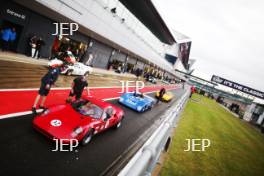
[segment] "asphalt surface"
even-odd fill
[[[173,103],[183,94],[183,90],[172,91],[175,95],[174,99],[169,103],[160,103],[151,110],[143,113],[138,113],[123,106],[118,104],[117,100],[110,101],[110,102],[119,106],[125,111],[125,118],[120,128],[116,130],[112,129],[106,131],[93,137],[91,143],[86,146],[81,146],[71,152],[54,152],[51,150],[55,149],[55,143],[49,140],[44,136],[33,130],[32,123],[33,115],[29,115],[0,120],[0,175],[3,176],[22,175],[33,176],[57,176],[61,175],[66,176],[80,175],[95,176],[102,174],[106,169],[110,165],[130,146],[139,138],[139,136],[147,130],[155,120],[159,119],[165,112],[169,105]],[[150,96],[154,96],[153,94],[149,94]]]

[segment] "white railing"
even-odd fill
[[[190,93],[190,91],[188,91],[169,109],[168,114],[164,120],[151,136],[145,143],[137,152],[131,159],[125,167],[119,172],[118,176],[140,176],[151,175],[152,172],[155,167],[160,155],[160,154],[167,144],[167,142],[171,137],[172,133],[172,129],[176,127],[177,118],[181,112],[185,104],[189,97]]]

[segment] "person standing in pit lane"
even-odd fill
[[[87,66],[89,66],[93,67],[93,61],[94,57],[92,53],[89,53],[87,62],[86,63]]]
[[[41,56],[41,49],[43,45],[44,47],[45,43],[41,37],[36,41],[36,45],[35,52],[33,58],[35,58],[39,59]]]
[[[47,109],[44,106],[45,101],[47,96],[49,93],[51,87],[56,81],[57,80],[61,70],[61,67],[58,67],[54,68],[50,68],[48,72],[42,77],[41,81],[41,85],[36,98],[34,104],[32,108],[32,111],[35,115],[36,113],[36,108],[39,101],[41,97],[42,99],[42,100],[39,107],[41,109]]]
[[[75,95],[75,100],[79,100],[81,97],[82,93],[85,87],[87,91],[87,95],[89,96],[90,94],[87,81],[86,80],[86,76],[80,76],[74,79],[72,84],[71,89],[69,96],[66,100],[67,104],[68,103],[72,102],[72,99]]]
[[[191,90],[189,98],[190,97],[191,99],[193,92],[194,94],[196,90],[194,86],[191,86]]]
[[[30,39],[29,43],[31,51],[31,57],[34,58],[34,56],[36,49],[37,36],[35,35],[33,35]]]
[[[10,48],[9,47],[10,51],[11,51],[15,52],[15,48],[17,36],[16,29],[13,27],[10,34],[9,46]]]
[[[12,33],[11,28],[5,28],[7,29],[3,29],[1,32],[1,42],[2,46],[0,47],[2,47],[2,51],[8,51],[9,49],[9,44],[11,33]]]
[[[158,105],[159,101],[162,101],[162,98],[165,93],[166,93],[166,89],[165,88],[161,88],[159,92],[159,95],[157,99],[157,103]]]

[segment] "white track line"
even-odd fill
[[[3,115],[0,115],[0,121],[1,119],[12,118],[20,116],[32,114],[32,111],[22,111],[24,112],[20,112]],[[104,101],[108,101],[117,99],[120,97],[114,97],[112,98],[106,98],[102,100]],[[146,92],[143,94],[148,94],[153,93],[158,91],[152,91],[150,92]],[[176,88],[172,88],[170,89],[166,89],[169,90],[178,89]],[[41,112],[43,110],[38,109],[37,112]]]
[[[23,111],[25,112],[20,112],[14,113],[3,115],[0,116],[0,120],[3,119],[15,117],[20,116],[32,114],[32,111]],[[42,110],[39,109],[35,111],[39,112],[38,113],[42,111]]]
[[[34,91],[40,89],[38,88],[25,88],[23,89],[0,89],[0,92],[9,91]],[[122,88],[122,86],[113,86],[111,87],[89,87],[89,89],[96,89],[111,88]],[[51,88],[51,90],[64,90],[66,89],[67,90],[72,88],[70,87],[63,87],[59,88]],[[152,86],[146,86],[143,88],[150,87],[154,87]],[[132,87],[132,88],[136,86],[129,86],[127,87]]]

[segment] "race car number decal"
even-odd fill
[[[136,105],[136,102],[133,102],[133,100],[130,99],[127,99],[127,103],[132,104],[132,105]],[[135,100],[134,101],[135,101]]]
[[[61,126],[62,122],[59,120],[55,119],[51,121],[50,124],[55,127]]]

